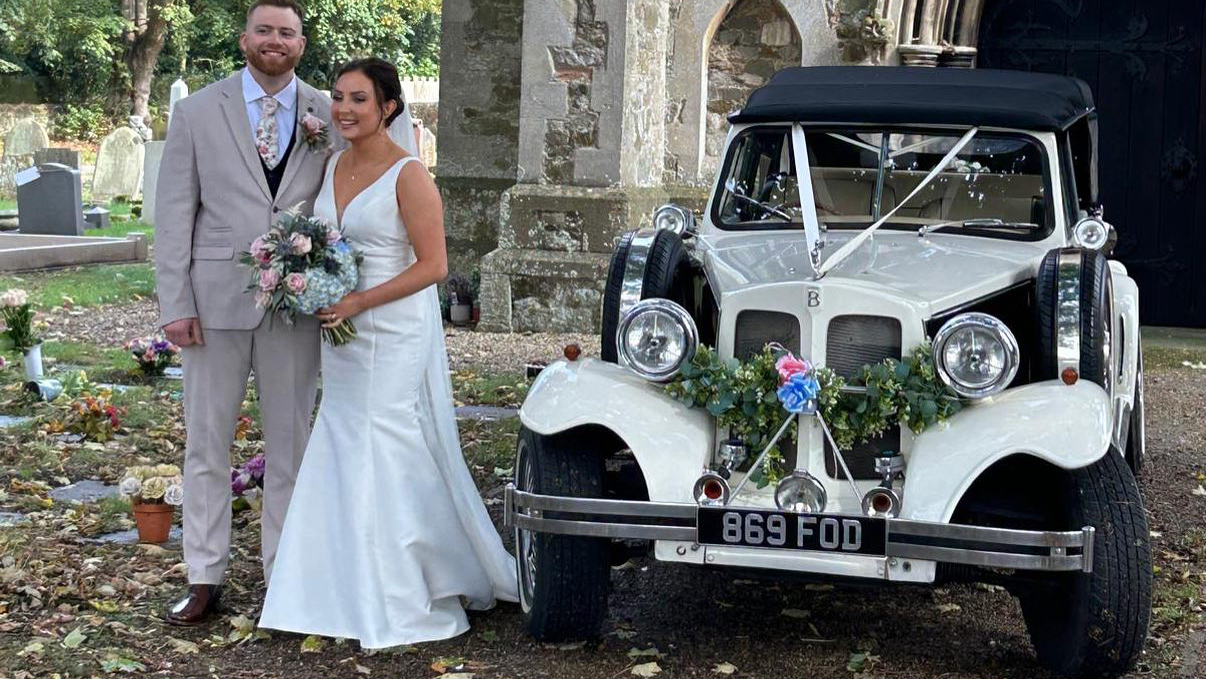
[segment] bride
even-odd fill
[[[340,69],[332,94],[331,120],[350,147],[331,157],[313,212],[340,227],[351,245],[364,253],[358,289],[316,315],[329,327],[353,318],[359,334],[349,344],[322,348],[323,398],[287,514],[261,618],[260,627],[358,640],[367,649],[449,638],[469,629],[464,608],[487,609],[498,600],[517,601],[514,561],[502,545],[462,457],[454,417],[436,284],[446,276],[447,263],[440,197],[424,165],[415,158],[412,125],[394,65],[372,58],[349,62]]]

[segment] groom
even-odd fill
[[[303,10],[295,0],[254,0],[238,43],[247,61],[245,69],[180,101],[173,112],[158,179],[155,254],[160,322],[169,340],[182,347],[186,436],[183,548],[190,583],[186,596],[166,612],[167,623],[191,626],[205,621],[218,605],[229,553],[231,525],[230,449],[250,370],[254,370],[260,400],[267,466],[264,483],[261,545],[265,578],[269,579],[283,521],[308,438],[319,366],[319,329],[313,316],[299,316],[295,326],[271,322],[245,290],[250,275],[236,257],[271,227],[281,211],[301,202],[309,213],[322,181],[327,148],[299,123],[308,114],[329,126],[330,100],[294,75],[307,43],[302,33]]]

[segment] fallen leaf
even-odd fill
[[[498,637],[497,633],[492,630],[487,630],[479,633],[479,637],[484,641],[490,643],[497,641]]]
[[[1206,488],[1202,487],[1204,486],[1200,484],[1197,488],[1192,491],[1193,496],[1206,496]]]
[[[309,635],[301,642],[300,649],[302,653],[309,653],[320,652],[326,644],[323,639],[315,635]]]
[[[725,675],[731,675],[738,669],[733,665],[727,662],[723,662],[716,665],[712,670],[712,672]]]
[[[365,666],[356,663],[355,667],[355,671],[359,674],[365,675],[366,676],[371,675],[372,671],[371,669]]]
[[[169,636],[168,639],[172,646],[174,652],[186,655],[189,654],[194,654],[199,652],[199,646],[195,643],[190,641]]]
[[[114,673],[119,672],[126,673],[130,673],[138,671],[145,671],[146,667],[141,663],[131,659],[119,656],[112,655],[107,658],[99,661],[103,671],[107,673]]]
[[[850,655],[846,668],[849,672],[861,672],[870,666],[874,666],[879,660],[879,656],[873,655],[868,652],[855,652]]]
[[[821,592],[832,591],[835,587],[831,584],[821,584],[811,583],[805,585],[805,590],[810,591]]]
[[[85,634],[81,631],[83,627],[77,627],[63,639],[62,644],[65,648],[72,649],[78,648],[87,638]]]
[[[952,613],[961,611],[961,606],[955,603],[945,603],[943,604],[937,604],[935,607],[939,612],[944,613]]]
[[[661,672],[661,668],[656,661],[636,665],[631,670],[631,674],[640,677],[651,677]]]
[[[24,647],[18,654],[19,657],[25,657],[31,655],[44,653],[44,644],[41,642],[31,642]]]
[[[793,618],[802,619],[810,617],[810,613],[806,610],[789,608],[781,610],[781,615]]]
[[[661,658],[665,656],[655,647],[651,647],[647,649],[639,649],[634,647],[629,650],[627,654],[629,658],[636,659],[634,658],[649,657]]]
[[[430,666],[433,671],[441,674],[462,669],[465,663],[464,659],[459,657],[451,657],[445,658],[441,657],[436,659]]]

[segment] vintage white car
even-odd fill
[[[1143,387],[1136,286],[1123,265],[1108,258],[1116,237],[1096,201],[1096,118],[1089,87],[1074,78],[1007,71],[887,67],[818,67],[781,70],[733,116],[718,176],[701,220],[677,205],[658,209],[650,226],[623,236],[612,259],[604,303],[602,358],[557,361],[540,372],[522,406],[515,482],[506,489],[505,521],[515,532],[522,607],[530,633],[541,640],[597,635],[605,619],[611,568],[643,547],[663,562],[891,583],[998,582],[1017,595],[1040,663],[1069,676],[1113,676],[1129,668],[1142,650],[1149,621],[1152,573],[1148,528],[1136,478],[1144,457]],[[932,348],[933,369],[964,407],[920,434],[896,424],[869,441],[840,449],[819,411],[786,414],[799,427],[783,461],[788,471],[776,484],[749,483],[766,449],[733,437],[708,410],[683,404],[664,389],[704,345],[723,359],[747,360],[770,344],[842,375],[856,393],[864,366],[905,357],[917,346]]]

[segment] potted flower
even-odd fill
[[[454,274],[448,277],[446,284],[448,289],[449,305],[449,319],[453,324],[462,325],[468,323],[471,318],[473,301],[471,287],[469,280],[460,274]]]
[[[6,291],[0,296],[0,315],[4,319],[6,327],[4,333],[8,338],[14,349],[22,354],[27,379],[33,381],[41,378],[43,373],[41,351],[41,340],[34,335],[33,318],[35,316],[25,290],[14,288]]]
[[[180,351],[178,347],[165,339],[146,337],[129,339],[125,344],[126,350],[130,351],[139,371],[146,376],[162,376],[166,368],[172,365],[175,357]]]
[[[241,467],[231,467],[231,488],[234,499],[232,509],[237,510],[259,507],[259,498],[262,487],[266,464],[263,454],[259,453],[250,458]]]
[[[173,518],[173,508],[182,504],[184,491],[180,469],[173,464],[129,467],[119,485],[119,493],[131,501],[140,541],[150,543],[164,543],[168,538]]]

